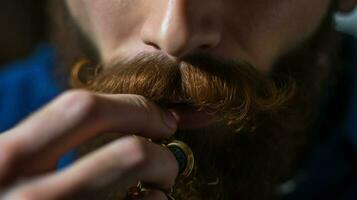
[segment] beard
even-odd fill
[[[175,62],[164,56],[143,54],[125,62],[121,59],[105,67],[98,66],[99,70],[89,70],[84,67],[85,71],[98,71],[91,77],[84,77],[85,83],[81,82],[79,86],[95,92],[110,94],[134,94],[141,95],[154,102],[161,107],[167,108],[178,107],[182,110],[199,111],[216,118],[217,122],[213,125],[203,128],[191,130],[178,130],[173,138],[188,143],[195,155],[196,163],[194,175],[186,180],[178,180],[174,195],[176,199],[235,199],[233,191],[237,192],[237,187],[243,190],[243,185],[238,186],[237,180],[242,181],[247,189],[252,190],[252,185],[247,184],[251,176],[262,177],[263,162],[268,162],[266,152],[266,143],[270,137],[261,131],[254,131],[266,128],[264,124],[271,124],[271,119],[277,117],[280,109],[285,106],[293,95],[294,87],[293,80],[279,86],[267,75],[259,73],[255,68],[245,62],[221,60],[205,55],[193,55],[179,62]],[[80,148],[82,153],[87,153],[117,138],[114,134],[95,138],[91,142],[84,145]],[[77,76],[72,77],[73,83],[78,83],[78,73],[73,74]],[[269,177],[264,177],[260,182],[268,181]],[[255,188],[261,184],[254,183]],[[256,166],[260,170],[253,170]],[[259,186],[260,191],[264,188]],[[240,196],[244,193],[240,192]]]
[[[301,150],[310,127],[315,120],[322,89],[328,82],[330,75],[338,64],[338,46],[339,42],[333,29],[332,16],[330,12],[317,32],[292,51],[281,57],[270,74],[263,74],[247,62],[236,60],[224,60],[203,54],[186,57],[178,63],[158,54],[143,54],[129,60],[119,59],[105,66],[101,65],[93,46],[80,31],[66,11],[63,1],[53,1],[55,18],[53,40],[58,49],[61,65],[70,66],[83,57],[91,60],[91,65],[84,66],[84,71],[97,73],[85,73],[84,77],[72,76],[72,83],[82,83],[74,86],[101,93],[118,94],[139,94],[165,108],[169,108],[178,103],[191,110],[207,112],[217,118],[218,122],[205,128],[190,130],[178,130],[174,137],[188,144],[195,154],[196,166],[193,174],[189,179],[177,181],[174,198],[187,200],[206,199],[272,199],[275,195],[275,190],[278,184],[289,176],[294,168],[296,159]],[[119,137],[110,133],[93,139],[79,147],[80,154],[86,154]],[[95,199],[121,199],[114,186],[97,193]],[[73,32],[68,32],[68,26],[72,27]]]

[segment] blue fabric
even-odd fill
[[[55,80],[61,80],[57,77],[54,77],[54,68],[56,64],[56,55],[54,49],[49,45],[43,44],[38,46],[34,53],[26,59],[20,61],[14,62],[2,67],[3,69],[0,73],[0,133],[9,129],[15,125],[33,112],[54,98],[63,90]],[[60,159],[58,166],[62,168],[69,165],[76,157],[75,151],[70,151]]]
[[[58,95],[61,90],[54,80],[53,73],[53,69],[55,65],[55,52],[49,45],[40,45],[36,50],[34,54],[27,59],[15,62],[2,67],[3,71],[0,71],[0,133],[12,127],[31,113]]]
[[[78,156],[75,150],[71,150],[69,151],[64,155],[60,158],[57,164],[57,168],[58,170],[62,170],[69,166],[69,165],[75,161]]]

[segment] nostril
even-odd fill
[[[161,50],[160,46],[159,46],[156,44],[152,42],[145,42],[146,45],[154,47],[156,50]]]

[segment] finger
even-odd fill
[[[128,136],[118,140],[83,158],[70,167],[58,173],[39,180],[33,181],[23,186],[12,192],[10,196],[14,199],[24,196],[31,196],[31,199],[59,199],[67,197],[80,192],[97,190],[114,182],[119,184],[118,189],[126,190],[130,186],[134,185],[140,180],[151,185],[154,185],[160,188],[170,188],[174,185],[178,170],[177,161],[169,150],[159,145],[147,141],[143,139]]]
[[[153,103],[138,95],[104,95],[96,94],[84,91],[71,91],[63,95],[12,130],[0,136],[0,151],[3,151],[2,147],[7,147],[12,159],[27,158],[31,157],[31,160],[26,160],[26,163],[33,161],[46,168],[54,166],[59,156],[69,149],[98,134],[104,132],[116,132],[126,134],[141,134],[146,137],[155,138],[165,138],[170,136],[176,131],[177,121],[169,111],[164,111]]]

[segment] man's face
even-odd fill
[[[261,71],[269,71],[274,63],[283,55],[293,49],[315,32],[328,10],[330,1],[322,0],[252,0],[248,1],[232,0],[192,0],[188,1],[182,0],[67,0],[68,7],[72,15],[95,46],[103,62],[107,63],[119,57],[128,59],[133,58],[140,53],[157,53],[168,56],[176,61],[195,53],[203,52],[219,58],[243,60],[251,64]]]
[[[297,145],[295,139],[296,133],[305,128],[305,108],[309,109],[313,105],[310,100],[319,95],[319,90],[311,87],[319,87],[325,73],[318,69],[328,69],[330,60],[321,66],[317,55],[330,56],[322,44],[329,43],[330,36],[333,31],[331,24],[331,0],[200,0],[66,0],[71,16],[82,31],[96,49],[102,66],[107,68],[89,82],[90,90],[107,93],[130,93],[142,95],[163,107],[172,108],[180,114],[179,130],[174,137],[188,143],[196,155],[197,167],[194,183],[195,192],[191,190],[191,185],[179,185],[180,193],[190,195],[190,191],[208,196],[207,190],[219,194],[226,194],[236,198],[226,199],[261,199],[270,192],[277,179],[270,178],[283,176],[275,170],[288,166]],[[286,92],[291,88],[306,97],[289,102],[292,93]],[[206,187],[211,177],[221,180],[214,190]],[[296,88],[284,86],[286,78],[298,79]],[[280,78],[273,69],[280,69],[282,67],[293,74],[284,73],[276,86],[275,81]],[[211,123],[211,116],[216,114],[225,123]],[[72,36],[62,29],[65,41],[59,44],[60,48]],[[302,111],[292,116],[286,116],[298,109]],[[301,45],[305,42],[309,44],[314,39],[315,45]],[[280,108],[287,108],[288,112],[280,112]],[[341,2],[351,2],[355,0],[341,0]],[[90,50],[82,48],[86,55]],[[242,127],[240,134],[235,131]],[[288,152],[281,149],[293,149]],[[219,199],[212,197],[203,199]],[[231,159],[226,160],[228,154]],[[79,34],[81,40],[83,35]]]

